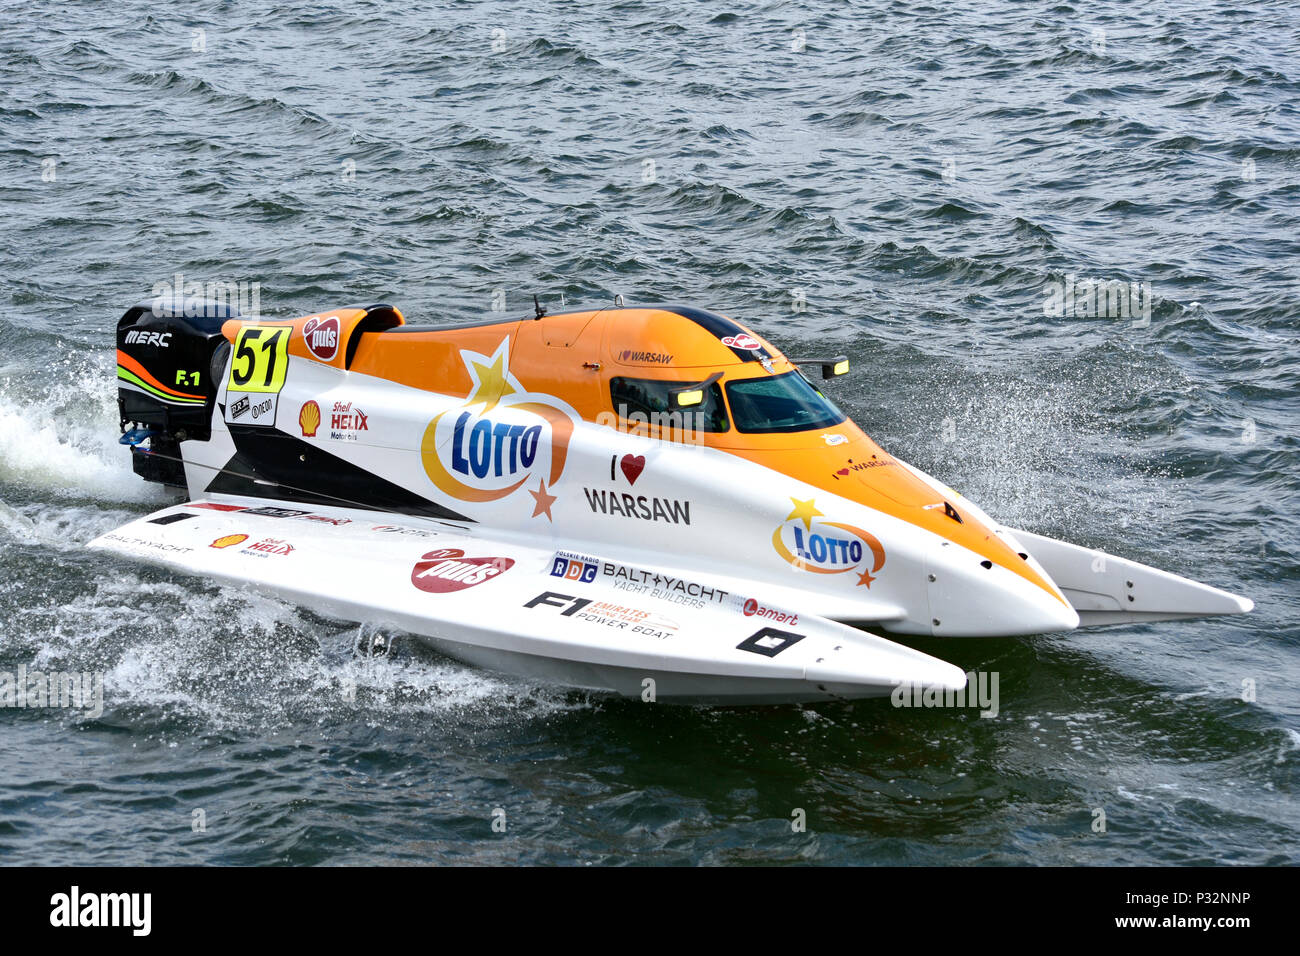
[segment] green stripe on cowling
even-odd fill
[[[203,405],[206,400],[199,398],[182,398],[165,393],[140,379],[137,375],[118,365],[117,377],[134,385],[165,402],[177,404],[196,405]]]

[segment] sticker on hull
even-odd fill
[[[273,428],[276,421],[279,397],[287,375],[290,327],[249,325],[240,328],[233,345],[227,384],[225,419],[227,423]]]
[[[513,559],[500,557],[467,557],[461,548],[443,548],[425,553],[412,569],[411,582],[416,588],[427,593],[448,593],[460,591],[486,582],[510,569],[514,563]]]
[[[856,577],[856,585],[869,588],[884,565],[887,556],[877,537],[862,529],[848,524],[824,520],[825,515],[815,507],[815,499],[803,500],[791,497],[793,508],[785,521],[773,532],[772,543],[778,555],[798,570],[821,574],[846,574],[852,572]]]
[[[556,496],[547,493],[564,475],[576,413],[554,396],[530,392],[508,371],[509,341],[507,337],[491,357],[467,350],[460,352],[474,385],[462,405],[437,414],[426,428],[421,445],[421,457],[427,477],[441,492],[459,501],[478,503],[499,501],[526,491],[535,503],[532,516],[550,515]]]

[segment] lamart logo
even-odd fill
[[[746,616],[757,616],[783,623],[798,625],[798,615],[762,605],[757,600],[750,598],[745,601],[741,611]]]
[[[536,481],[536,487],[527,489],[536,502],[532,517],[547,515],[557,496],[547,493],[562,477],[577,412],[553,396],[529,392],[508,370],[509,342],[506,338],[491,357],[465,350],[460,353],[474,385],[462,405],[441,412],[427,425],[420,450],[425,472],[436,487],[456,500],[481,503],[504,499]]]
[[[794,508],[786,519],[773,533],[772,543],[779,556],[797,569],[822,574],[857,573],[857,586],[869,587],[885,563],[886,557],[883,547],[875,536],[864,530],[847,524],[817,520],[826,516],[816,508],[814,499],[802,500],[791,497]]]
[[[427,552],[414,566],[411,576],[412,584],[420,590],[430,593],[446,593],[459,591],[482,583],[510,569],[514,563],[513,559],[498,557],[466,557],[463,550],[456,548],[443,548]]]
[[[302,331],[304,343],[310,354],[318,360],[324,362],[332,362],[337,355],[340,337],[340,319],[336,316],[328,316],[323,319],[319,317],[311,317],[304,325]]]
[[[371,528],[371,531],[387,534],[401,535],[421,537],[436,537],[438,533],[427,529],[419,529],[395,525],[379,525]]]

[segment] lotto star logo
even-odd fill
[[[853,572],[857,575],[856,585],[869,588],[884,564],[886,557],[883,547],[875,536],[864,530],[848,524],[821,520],[826,516],[816,508],[814,499],[804,500],[790,497],[793,508],[785,520],[773,533],[772,544],[778,555],[797,569],[822,574],[838,574]]]
[[[464,349],[460,354],[473,384],[470,392],[460,403],[438,414],[427,426],[420,448],[425,472],[436,488],[456,500],[481,503],[503,500],[526,488],[534,503],[532,517],[551,517],[550,508],[556,497],[548,492],[563,476],[574,425],[580,416],[570,406],[551,395],[529,392],[508,368],[509,338],[505,338],[490,357]]]

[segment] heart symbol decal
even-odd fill
[[[850,469],[845,468],[838,470],[837,474],[842,476],[846,476],[850,474]]]
[[[646,462],[645,455],[634,456],[628,453],[620,460],[620,467],[622,472],[629,482],[629,484],[634,484],[644,469]]]

